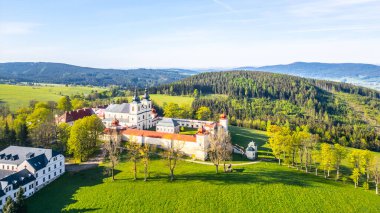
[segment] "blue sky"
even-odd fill
[[[60,1],[38,0],[0,0],[0,62],[21,61],[44,61],[68,63],[77,65],[108,68],[165,67],[196,68],[254,66],[291,63],[296,61],[343,62],[356,62],[380,64],[380,0],[320,0],[308,1],[286,0],[191,0],[185,1],[175,0],[171,1],[145,0],[64,0]]]

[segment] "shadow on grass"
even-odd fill
[[[180,183],[186,181],[190,181],[199,182],[197,181],[205,182],[217,185],[249,184],[257,184],[264,185],[275,184],[279,184],[303,187],[319,187],[316,183],[320,183],[337,186],[343,186],[343,184],[338,183],[334,181],[324,179],[320,177],[313,176],[313,174],[308,174],[300,172],[289,170],[280,170],[258,171],[246,171],[244,167],[234,169],[234,172],[230,173],[223,173],[222,169],[218,174],[211,172],[196,173],[186,174],[181,174],[175,175],[175,179],[172,183]],[[148,182],[155,181],[165,181],[170,182],[168,173],[160,173],[153,174],[148,180]]]
[[[34,195],[27,199],[28,212],[80,212],[93,211],[98,209],[82,209],[64,210],[64,208],[68,206],[77,202],[74,196],[79,189],[83,187],[89,187],[104,183],[104,178],[110,177],[104,173],[104,167],[98,167],[91,169],[87,170],[78,172],[67,172],[62,176],[39,191]],[[121,171],[115,170],[115,175]]]
[[[86,212],[90,212],[98,210],[100,210],[100,208],[85,208],[81,209],[71,209],[66,211],[64,210],[60,212],[69,213],[77,213]]]

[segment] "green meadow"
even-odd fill
[[[0,103],[5,103],[9,105],[11,110],[15,110],[21,107],[28,106],[31,100],[44,101],[57,101],[60,97],[64,95],[87,94],[94,90],[100,91],[105,89],[97,87],[72,86],[58,85],[52,85],[30,86],[14,85],[0,84]]]
[[[110,177],[105,175],[103,167],[75,173],[68,173],[43,189],[27,200],[29,212],[154,212],[380,212],[380,197],[375,195],[374,190],[366,191],[361,188],[355,189],[351,183],[345,184],[331,180],[326,180],[320,176],[309,174],[284,166],[280,166],[275,162],[260,162],[256,164],[233,166],[234,172],[216,174],[213,166],[180,161],[175,171],[176,179],[173,183],[168,180],[169,171],[164,160],[156,159],[150,162],[150,178],[147,182],[143,182],[143,166],[138,164],[139,178],[136,182],[132,180],[132,164],[123,160],[117,167],[116,180],[112,181]],[[250,141],[254,140],[262,150],[266,150],[267,137],[265,132],[230,126],[233,142],[246,146]],[[268,157],[268,151],[260,153],[261,158]]]
[[[132,165],[128,163],[121,163],[117,168],[116,180],[112,183],[111,178],[104,176],[102,167],[76,173],[68,173],[43,189],[27,200],[28,210],[32,212],[132,212],[380,212],[380,197],[375,195],[373,191],[369,192],[361,189],[356,189],[350,184],[345,185],[340,182],[328,180],[271,163],[263,162],[257,164],[233,167],[239,172],[215,174],[213,166],[184,162],[180,162],[176,170],[176,179],[173,183],[168,181],[166,162],[162,160],[153,160],[150,166],[150,178],[146,183],[142,179],[142,166],[139,164],[139,180],[133,182],[131,171]]]

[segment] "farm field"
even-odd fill
[[[185,96],[172,96],[160,94],[150,94],[151,99],[158,105],[162,107],[164,104],[165,103],[169,103],[171,102],[179,104],[179,105],[184,104],[189,104],[191,105],[194,99],[193,97]]]
[[[19,108],[24,106],[28,106],[30,100],[45,101],[57,101],[61,96],[66,95],[83,94],[81,93],[87,94],[94,90],[102,91],[104,89],[97,87],[72,86],[56,85],[32,86],[12,85],[0,84],[0,103],[4,103],[9,104],[11,110],[13,111]]]

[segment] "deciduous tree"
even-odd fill
[[[86,117],[82,119],[77,120],[71,128],[70,133],[70,137],[68,141],[68,150],[69,154],[73,154],[76,159],[80,161],[86,161],[90,155],[96,150],[97,146],[100,142],[99,136],[104,131],[104,126],[100,119],[95,115],[91,115],[93,116]]]
[[[164,157],[167,161],[167,165],[170,171],[170,176],[169,174],[170,180],[171,181],[173,181],[175,177],[174,176],[174,172],[178,162],[182,157],[183,155],[182,150],[184,146],[184,142],[182,141],[177,141],[171,140],[171,146],[165,150],[164,149],[163,155],[163,159]]]
[[[118,164],[120,155],[121,153],[121,141],[119,138],[119,131],[116,129],[111,129],[110,138],[109,140],[105,141],[104,146],[104,147],[107,152],[107,156],[110,162],[111,166],[111,174],[113,182],[115,180],[114,175],[114,170],[116,165]]]
[[[346,158],[348,152],[346,148],[345,147],[340,145],[341,144],[334,144],[333,155],[333,162],[335,162],[336,175],[336,179],[337,181],[340,177],[340,166],[342,162],[342,160]]]
[[[210,109],[210,108],[203,106],[199,108],[196,113],[196,118],[199,120],[208,120],[212,117],[212,113]]]
[[[142,145],[139,150],[142,162],[144,166],[144,181],[147,181],[147,179],[149,175],[149,164],[150,158],[152,154],[152,153],[155,149],[155,146],[147,143],[146,143]]]
[[[57,108],[63,111],[71,111],[72,109],[72,104],[70,99],[69,96],[64,96],[60,98],[58,102]]]
[[[132,173],[133,171],[133,179],[136,180],[137,180],[137,163],[140,158],[140,146],[142,146],[138,143],[136,138],[134,137],[132,137],[127,143],[126,145],[127,149],[127,154],[129,159],[133,164]]]

